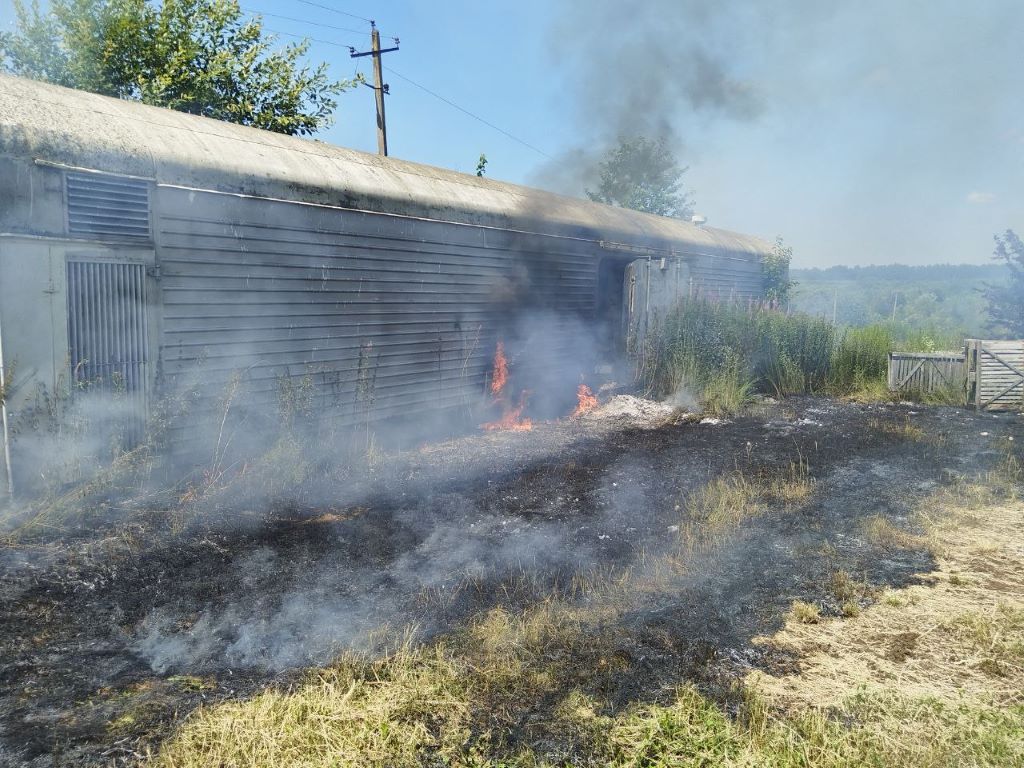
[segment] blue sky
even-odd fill
[[[490,177],[580,194],[597,157],[622,133],[665,133],[689,170],[684,180],[710,224],[772,238],[780,234],[795,248],[795,266],[884,263],[987,262],[992,251],[992,235],[1009,227],[1024,231],[1024,4],[1016,0],[865,0],[861,2],[648,0],[644,3],[583,0],[496,2],[361,2],[357,0],[316,0],[333,11],[294,1],[243,0],[243,9],[266,13],[265,26],[272,30],[368,48],[369,25],[359,17],[375,19],[385,38],[400,36],[401,51],[384,56],[385,65],[513,134],[545,154],[517,143],[390,73],[387,109],[391,155],[472,173],[480,152],[488,154]],[[342,96],[336,124],[318,138],[370,152],[376,150],[372,90],[362,87]],[[313,41],[309,58],[329,62],[335,77],[348,77],[357,69],[346,48]],[[11,1],[0,0],[0,22],[7,28],[13,16]]]

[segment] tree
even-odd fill
[[[762,264],[766,299],[778,305],[782,305],[788,302],[792,290],[797,283],[789,279],[789,269],[792,258],[793,248],[785,245],[782,236],[777,236],[771,253],[764,257]]]
[[[8,72],[69,87],[165,107],[287,134],[312,134],[330,124],[337,105],[336,96],[352,86],[353,81],[330,81],[325,63],[311,68],[300,63],[310,47],[307,40],[272,51],[276,38],[264,33],[260,17],[245,18],[237,0],[164,0],[158,5],[142,0],[51,0],[49,13],[41,12],[37,0],[28,5],[16,0],[17,33],[0,33],[0,65]]]
[[[1005,233],[994,237],[995,242],[994,259],[1005,264],[1009,271],[1009,279],[1000,284],[987,284],[982,291],[988,303],[987,310],[990,326],[995,330],[1003,332],[1017,338],[1024,338],[1024,243],[1013,230],[1007,229]]]
[[[486,172],[486,168],[488,160],[485,154],[481,153],[479,157],[478,162],[476,168],[476,176],[481,177],[485,176]]]
[[[600,178],[597,191],[586,190],[588,197],[594,201],[659,215],[687,219],[693,214],[692,202],[686,192],[681,190],[681,177],[689,169],[680,166],[664,138],[653,140],[642,137],[626,137],[619,140],[619,145],[609,151],[599,165]]]

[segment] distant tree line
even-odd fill
[[[835,320],[841,325],[858,326],[885,323],[893,325],[897,336],[914,331],[924,331],[948,345],[964,337],[987,337],[1005,335],[1005,331],[993,328],[988,314],[989,304],[986,292],[989,286],[1003,284],[1009,277],[1008,267],[999,264],[965,265],[895,265],[855,267],[839,266],[822,269],[794,269],[791,274],[796,283],[791,304],[792,309]]]

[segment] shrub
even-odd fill
[[[832,388],[838,392],[850,392],[886,380],[888,367],[888,357],[893,348],[893,339],[889,329],[879,324],[860,328],[847,329],[835,349],[831,363],[831,372],[830,376]]]
[[[827,385],[835,336],[834,326],[821,319],[799,314],[788,314],[761,304],[742,305],[717,303],[703,298],[682,302],[653,326],[640,352],[640,379],[650,393],[662,396],[687,393],[707,411],[717,413],[735,412],[755,391],[780,396],[818,391]]]

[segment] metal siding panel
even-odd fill
[[[544,238],[494,237],[493,231],[441,222],[415,221],[348,211],[312,208],[280,202],[236,198],[160,189],[159,220],[164,318],[161,343],[164,372],[174,377],[202,369],[199,412],[212,407],[235,370],[247,369],[247,386],[254,403],[273,404],[278,375],[312,375],[323,395],[350,399],[341,416],[355,414],[361,349],[370,343],[374,370],[374,416],[461,402],[466,393],[481,393],[490,365],[500,312],[500,289],[527,274],[524,298],[559,311],[592,315],[596,292],[596,250],[586,244],[549,238],[549,250],[526,250],[520,246],[543,247]],[[574,340],[552,328],[556,348],[570,348]]]

